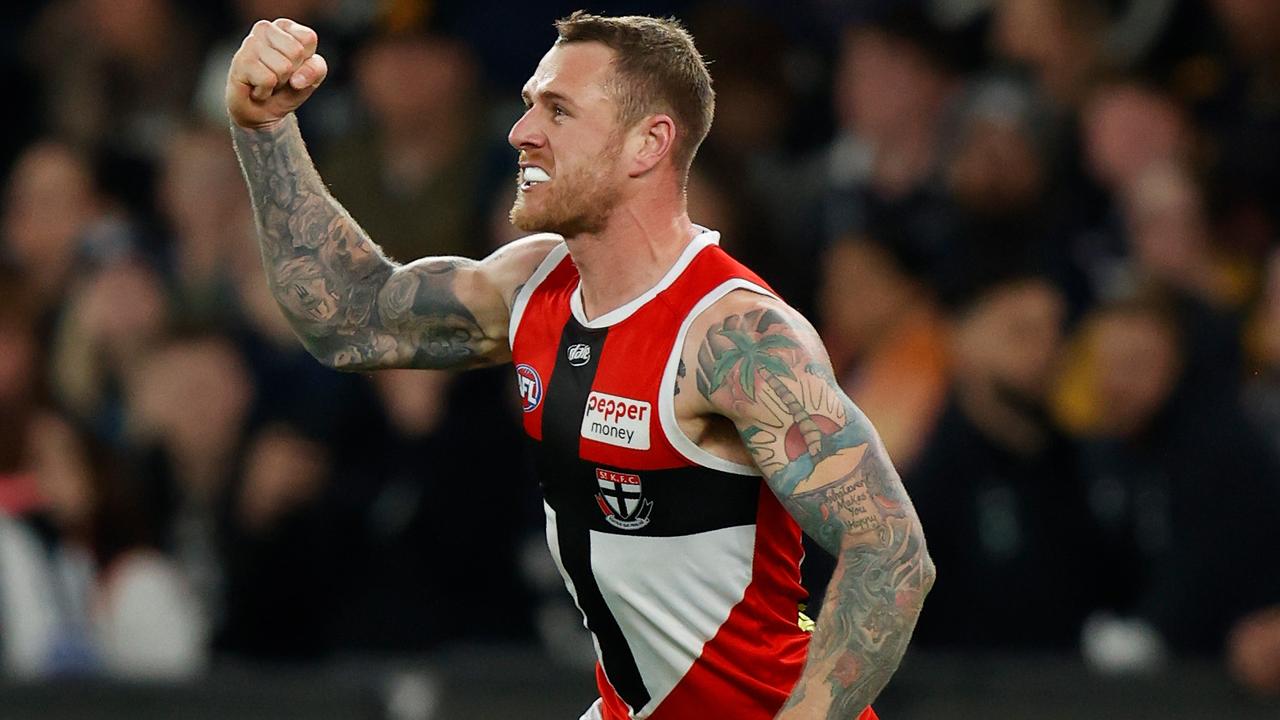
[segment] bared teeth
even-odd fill
[[[523,169],[523,180],[528,183],[546,182],[551,179],[548,173],[541,168],[534,166],[530,166]]]

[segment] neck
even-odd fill
[[[594,319],[626,304],[654,286],[675,263],[694,235],[694,229],[682,202],[678,208],[670,202],[656,199],[650,202],[631,201],[619,205],[610,217],[606,228],[598,234],[582,234],[567,239],[567,244],[581,278],[583,307],[588,319]]]

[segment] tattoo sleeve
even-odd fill
[[[388,259],[326,189],[308,154],[293,115],[272,131],[255,131],[232,126],[233,140],[252,199],[263,263],[271,290],[300,339],[313,355],[330,367],[355,370],[389,367],[447,368],[482,364],[499,359],[492,357],[505,343],[486,334],[479,320],[458,297],[459,277],[476,262],[461,258],[432,258],[402,266]]]
[[[776,494],[805,531],[838,559],[811,645],[806,668],[781,717],[794,708],[798,716],[845,720],[854,718],[877,696],[895,671],[905,651],[935,573],[916,513],[872,426],[836,383],[815,333],[804,322],[795,322],[778,310],[765,307],[722,318],[712,324],[696,351],[695,384],[700,394],[737,424],[743,441]]]

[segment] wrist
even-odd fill
[[[232,128],[246,133],[264,134],[268,135],[273,134],[285,128],[291,121],[296,122],[295,115],[291,112],[277,119],[272,120],[259,123],[242,123],[231,117]]]

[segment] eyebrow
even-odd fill
[[[571,106],[577,106],[572,99],[562,94],[552,90],[545,90],[540,93],[542,99],[552,102],[557,102]],[[528,89],[524,88],[521,92],[521,97],[527,105],[532,105],[532,97]]]

